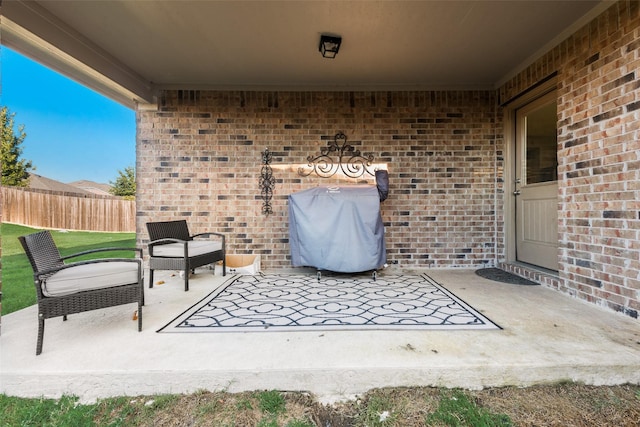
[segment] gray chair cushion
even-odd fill
[[[191,240],[187,242],[188,246],[188,255],[191,257],[222,250],[222,241]],[[180,258],[184,257],[184,243],[171,243],[155,246],[153,248],[153,252],[152,256],[157,257],[175,257]]]
[[[118,262],[105,262],[79,265],[60,270],[45,280],[42,284],[42,291],[45,296],[52,297],[68,295],[82,291],[112,287],[130,284],[138,282],[138,264],[134,262]]]

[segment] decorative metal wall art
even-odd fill
[[[262,161],[261,176],[259,181],[259,185],[261,190],[261,195],[263,200],[262,213],[267,216],[273,213],[273,209],[271,204],[271,200],[273,195],[273,190],[275,186],[275,179],[270,165],[272,161],[272,154],[267,147],[262,154]]]
[[[307,156],[308,166],[298,168],[298,174],[302,176],[308,176],[314,173],[318,176],[324,178],[329,178],[339,172],[350,178],[361,178],[365,173],[375,177],[375,171],[371,169],[373,160],[373,154],[361,154],[360,150],[355,149],[352,145],[347,144],[347,137],[341,132],[335,135],[333,142],[329,142],[327,147],[321,148],[319,156]],[[337,162],[332,155],[334,152],[337,156]]]

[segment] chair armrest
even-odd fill
[[[62,270],[82,265],[102,263],[109,262],[133,262],[138,264],[138,268],[141,269],[142,265],[142,260],[139,258],[101,258],[103,259],[98,259],[74,262],[53,268],[40,271],[34,273],[34,277],[38,280],[40,280],[41,276],[47,276]]]
[[[160,239],[152,241],[148,243],[149,253],[150,256],[154,256],[153,253],[153,248],[156,246],[171,243],[178,243],[183,244],[185,257],[188,256],[188,248],[187,241],[179,239],[169,238],[162,238],[164,239]]]
[[[62,260],[64,260],[72,258],[89,254],[101,252],[116,251],[133,251],[138,252],[138,258],[142,258],[142,248],[118,247],[111,247],[109,248],[102,248],[90,250],[85,251],[61,257]]]
[[[149,246],[153,246],[161,244],[174,243],[186,243],[186,241],[185,240],[170,238],[163,238],[165,239],[160,239],[152,241],[151,240],[148,244]]]
[[[213,235],[214,236],[221,238],[222,245],[222,249],[223,253],[226,253],[226,250],[225,235],[220,233],[214,232],[206,232],[202,233],[199,233],[189,237],[193,238],[191,239],[198,237],[209,237]]]
[[[225,239],[225,235],[220,233],[214,232],[203,232],[205,233],[200,233],[190,236],[192,239],[198,237],[209,237],[213,235],[221,238],[224,246]]]

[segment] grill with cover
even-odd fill
[[[380,197],[377,186],[372,185],[352,185],[335,187],[327,186],[315,187],[289,195],[289,226],[291,259],[294,267],[313,267],[322,270],[344,273],[354,273],[375,270],[383,266],[386,261],[386,250],[383,224],[380,212]]]

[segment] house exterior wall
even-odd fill
[[[494,92],[240,92],[170,91],[164,93],[157,111],[138,111],[138,239],[146,240],[145,222],[186,217],[193,231],[216,230],[227,234],[228,252],[261,254],[264,268],[290,268],[287,195],[313,186],[355,182],[298,175],[295,165],[306,164],[308,156],[317,156],[339,131],[344,132],[350,144],[365,153],[373,153],[375,163],[386,163],[389,171],[390,195],[381,207],[386,233],[388,262],[410,267],[470,267],[493,263],[497,254],[503,252],[499,210],[502,163],[500,155],[501,134],[496,133],[502,113],[497,110]],[[266,147],[273,155],[272,168],[276,182],[272,201],[273,215],[263,216],[259,184],[263,151]]]
[[[559,274],[563,290],[582,299],[601,305],[637,318],[640,305],[640,2],[620,1],[504,85],[499,91],[499,102],[504,103],[537,84],[553,73],[557,73],[558,88],[559,232]]]
[[[553,287],[585,300],[637,318],[640,307],[640,78],[640,3],[621,1],[495,91],[475,92],[245,92],[165,91],[155,109],[139,108],[137,148],[138,210],[137,230],[140,245],[147,241],[145,222],[186,218],[194,232],[212,230],[228,234],[228,252],[262,254],[264,268],[289,268],[287,194],[307,188],[339,181],[300,176],[286,166],[306,163],[307,156],[315,156],[341,130],[360,151],[374,154],[376,162],[388,164],[391,194],[381,207],[386,230],[388,263],[398,262],[400,267],[473,267],[483,265],[508,265],[504,224],[505,162],[504,114],[513,100],[555,74],[558,86],[559,228],[559,279],[553,279]],[[261,152],[267,147],[273,154],[274,190],[273,215],[263,216],[260,189]]]

